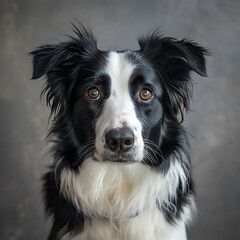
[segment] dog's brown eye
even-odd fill
[[[145,101],[149,100],[152,96],[153,95],[150,89],[145,88],[141,90],[139,95],[141,99]]]
[[[92,100],[96,100],[100,98],[100,93],[98,89],[96,88],[92,88],[88,90],[88,97]]]

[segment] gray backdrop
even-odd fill
[[[239,161],[240,149],[239,141],[240,129],[239,121],[240,117],[239,105],[240,101],[239,87],[240,47],[240,1],[230,0],[210,1],[206,0],[142,1],[90,1],[84,0],[80,1],[0,0],[0,7],[0,146],[1,152],[0,187],[1,191],[0,204],[0,240],[41,240],[46,238],[50,223],[45,221],[41,202],[40,185],[40,178],[49,161],[49,157],[46,153],[44,139],[47,128],[47,120],[49,112],[39,98],[43,80],[31,81],[31,57],[27,54],[41,44],[56,42],[56,39],[66,39],[65,34],[70,34],[70,22],[79,20],[84,24],[92,28],[98,39],[99,49],[115,49],[138,48],[136,38],[150,32],[154,27],[159,27],[165,35],[180,38],[187,37],[193,39],[210,50],[213,56],[207,59],[208,76],[207,80],[194,75],[196,82],[193,99],[192,112],[187,115],[185,123],[191,136],[193,169],[198,195],[197,201],[199,212],[197,219],[190,229],[189,239],[201,240],[224,239],[239,239],[240,231],[239,223],[240,217],[240,165]]]

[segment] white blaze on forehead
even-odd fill
[[[103,114],[105,115],[108,126],[110,128],[122,127],[122,123],[126,122],[130,125],[134,118],[136,121],[136,116],[132,99],[130,95],[129,88],[129,81],[134,70],[135,66],[133,65],[127,60],[126,53],[109,52],[109,60],[107,65],[105,71],[109,76],[111,80],[111,93],[109,99],[106,101]]]
[[[133,73],[135,67],[128,59],[125,53],[110,52],[108,58],[108,62],[104,72],[109,75],[111,83],[111,92],[109,98],[105,101],[102,113],[98,119],[96,125],[96,149],[99,155],[103,154],[104,150],[104,134],[109,130],[115,128],[119,128],[124,127],[124,123],[133,131],[134,135],[134,141],[135,149],[137,156],[135,157],[141,159],[143,156],[143,142],[141,134],[142,134],[142,126],[136,115],[134,104],[130,92],[129,86],[129,82]]]
[[[124,53],[110,52],[109,57],[109,61],[106,70],[107,74],[110,76],[112,83],[112,91],[114,90],[118,92],[116,93],[120,93],[124,94],[128,93],[129,85],[129,80],[132,74],[134,69],[134,65],[133,65],[128,61],[126,57],[126,53]]]
[[[120,126],[115,126],[113,125],[118,125],[128,119],[124,119],[125,114],[129,118],[136,114],[135,113],[133,103],[130,95],[129,88],[129,81],[134,69],[134,65],[131,64],[127,59],[125,53],[110,52],[109,57],[109,62],[106,68],[106,73],[110,76],[111,82],[111,95],[109,99],[109,103],[111,111],[116,122],[112,122],[113,126],[112,127],[122,127]]]

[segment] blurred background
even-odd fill
[[[36,81],[30,81],[32,72],[31,57],[27,54],[39,45],[67,39],[66,34],[71,34],[71,22],[77,23],[78,20],[88,27],[92,28],[98,40],[99,48],[105,50],[138,49],[137,38],[150,32],[157,27],[167,36],[182,38],[186,37],[192,39],[211,51],[212,56],[207,58],[208,79],[193,75],[196,82],[194,92],[192,106],[193,111],[187,115],[184,122],[190,134],[194,178],[196,183],[199,214],[189,231],[189,240],[236,239],[240,236],[240,132],[240,92],[240,76],[239,72],[240,62],[240,1],[234,0],[181,0],[118,1],[58,0],[47,1],[39,0],[0,0],[0,150],[1,154],[0,163],[0,186],[1,190],[0,205],[0,240],[44,240],[48,233],[50,222],[45,220],[41,199],[41,176],[46,170],[50,160],[46,150],[44,139],[46,135],[49,112],[44,103],[40,102],[40,94],[43,83],[43,78]]]

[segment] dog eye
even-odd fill
[[[98,89],[96,88],[90,88],[87,93],[88,97],[92,100],[96,100],[100,98],[100,93]]]
[[[150,89],[146,88],[145,88],[141,90],[139,95],[142,100],[146,101],[150,99],[153,95]]]

